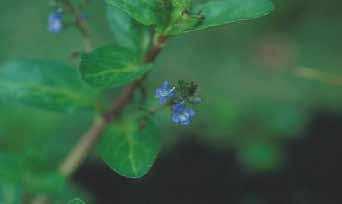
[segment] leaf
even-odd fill
[[[105,0],[108,4],[116,7],[130,15],[133,18],[139,22],[145,25],[157,25],[166,20],[165,18],[168,16],[167,12],[169,8],[168,7],[168,1],[158,0]]]
[[[105,46],[95,50],[91,53],[82,55],[80,69],[82,76],[83,80],[94,87],[103,88],[118,87],[116,86],[124,85],[140,77],[145,73],[150,70],[152,66],[149,64],[144,64],[142,58],[135,52],[127,48],[115,46]]]
[[[56,171],[61,163],[78,141],[80,136],[84,131],[84,127],[88,126],[92,121],[93,113],[89,112],[70,114],[57,114],[53,112],[43,111],[26,107],[18,107],[18,105],[12,105],[8,106],[0,106],[0,129],[2,130],[0,134],[0,181],[18,185],[27,193],[47,194],[55,203],[66,203],[71,199],[76,197],[77,189],[73,189],[72,186],[68,186],[66,180],[58,175]],[[17,127],[20,123],[20,128]]]
[[[30,192],[37,193],[42,193],[40,192],[49,193],[58,193],[63,192],[63,190],[67,187],[66,184],[67,184],[65,178],[60,175],[56,172],[51,171],[49,172],[40,173],[34,172],[33,173],[31,169],[30,173],[28,170],[23,176],[23,184]]]
[[[21,188],[17,185],[9,184],[5,183],[2,181],[0,185],[0,203],[7,204],[18,204],[22,203],[22,193],[23,195]]]
[[[140,51],[141,54],[148,48],[151,38],[150,32],[149,28],[139,23],[124,12],[114,6],[108,5],[107,8],[107,18],[109,22],[109,25],[113,33],[116,40],[116,44],[120,46],[126,47],[135,50]]]
[[[62,63],[54,61],[32,60],[21,60],[19,61],[11,61],[4,64],[0,65],[0,101],[6,104],[18,103],[48,110],[71,112],[77,110],[90,109],[94,108],[94,92],[84,85],[79,76],[78,71]]]
[[[68,202],[67,204],[87,204],[85,202],[78,198],[75,198],[69,201]]]
[[[240,150],[238,154],[239,155],[239,159],[243,166],[251,170],[259,172],[265,172],[275,170],[281,167],[283,162],[282,153],[281,148],[279,147],[275,144],[269,144],[258,141],[253,141],[253,143],[247,144],[243,147]]]
[[[176,35],[191,31],[200,30],[231,23],[244,20],[254,19],[269,14],[273,9],[273,5],[271,1],[267,0],[219,0],[215,1],[211,1],[197,5],[193,5],[192,9],[188,8],[183,8],[183,11],[187,11],[190,10],[190,12],[182,12],[182,15],[177,17],[177,21],[171,23],[168,29],[165,31],[167,35]]]
[[[254,19],[268,14],[273,10],[273,5],[271,1],[267,0],[221,0],[217,1],[210,1],[206,3],[195,6],[192,13],[199,13],[204,16],[203,22],[198,26],[193,29],[198,30],[205,29],[211,27],[218,26],[234,22],[244,20]]]
[[[1,181],[6,182],[10,184],[20,184],[26,187],[25,188],[31,192],[58,192],[62,191],[65,186],[65,179],[54,171],[47,172],[47,171],[38,170],[34,171],[32,168],[32,165],[29,160],[25,160],[25,156],[21,155],[20,156],[10,153],[0,152],[0,177]]]
[[[196,26],[203,20],[203,16],[199,14],[193,14],[191,13],[192,5],[192,1],[190,0],[171,0],[172,8],[170,15],[169,20],[166,27],[157,28],[156,30],[163,35],[167,36],[180,34],[184,32],[190,28],[192,28]]]
[[[24,170],[24,160],[18,156],[14,154],[4,153],[5,152],[0,152],[0,179],[2,182],[11,183],[16,183],[20,181],[20,179],[19,175],[23,174]]]
[[[112,169],[121,175],[132,178],[138,178],[144,176],[152,166],[160,149],[160,137],[156,130],[156,128],[153,123],[148,123],[146,127],[141,130],[135,121],[125,121],[120,124],[112,124],[103,136],[101,141],[97,149],[100,156]]]

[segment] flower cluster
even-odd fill
[[[177,124],[182,125],[188,125],[191,123],[192,119],[195,115],[196,114],[194,110],[190,108],[187,108],[184,103],[177,103],[172,106],[172,121]]]
[[[48,18],[48,28],[49,32],[56,33],[57,33],[61,32],[63,28],[63,24],[62,19],[63,21],[63,15],[61,10],[55,10],[51,12]]]
[[[172,115],[171,113],[171,119],[175,124],[182,125],[188,125],[192,122],[193,118],[196,114],[193,109],[186,106],[186,104],[197,104],[201,102],[201,99],[195,95],[197,89],[197,85],[192,82],[191,83],[187,83],[183,81],[179,81],[177,86],[173,86],[169,81],[164,81],[162,85],[158,89],[157,87],[155,95],[159,100],[160,104],[172,105],[171,106]]]

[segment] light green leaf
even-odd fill
[[[107,16],[110,27],[113,33],[116,40],[116,44],[120,46],[127,47],[131,49],[136,50],[142,53],[148,48],[151,38],[150,29],[147,27],[139,23],[124,12],[114,6],[108,5],[107,8]]]
[[[0,101],[6,104],[18,103],[32,106],[44,109],[58,111],[70,112],[82,109],[92,109],[94,106],[95,93],[83,84],[77,71],[77,70],[62,63],[53,61],[31,60],[21,60],[19,61],[11,61],[4,64],[0,65]]]
[[[273,9],[273,5],[271,1],[267,0],[219,0],[215,1],[211,1],[197,5],[195,5],[191,8],[184,8],[181,16],[178,16],[176,21],[171,24],[166,31],[165,31],[167,35],[175,35],[190,31],[206,29],[212,27],[218,26],[235,22],[245,20],[253,19],[269,14]]]
[[[211,27],[222,25],[238,21],[245,20],[253,19],[269,14],[273,9],[273,5],[271,1],[267,0],[220,0],[216,1],[210,1],[206,3],[195,6],[192,13],[199,13],[204,16],[204,19],[199,26],[195,27],[194,30],[198,30],[205,29]]]
[[[142,58],[135,52],[127,48],[114,46],[105,46],[95,50],[91,53],[82,55],[80,67],[81,74],[84,81],[95,87],[104,88],[116,87],[122,85],[129,83],[134,80],[140,77],[153,67],[149,64],[144,64]]]
[[[112,169],[121,175],[132,178],[138,178],[144,176],[152,166],[160,149],[160,137],[153,123],[148,123],[144,129],[140,129],[137,122],[133,120],[125,121],[119,124],[112,124],[103,136],[101,141],[97,149],[100,156]]]
[[[106,2],[110,5],[118,7],[120,9],[128,14],[133,18],[139,22],[145,25],[154,25],[161,24],[161,22],[165,21],[168,15],[169,6],[168,1],[160,0],[106,0]]]

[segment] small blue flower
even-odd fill
[[[172,121],[177,124],[186,126],[190,124],[192,120],[195,115],[196,114],[194,110],[190,108],[188,108],[183,104],[185,103],[177,103],[172,106]]]
[[[63,25],[62,20],[63,16],[61,11],[55,10],[49,15],[48,20],[48,28],[49,32],[55,33],[59,33],[63,28]]]
[[[159,98],[160,102],[160,104],[164,104],[169,100],[174,97],[176,93],[175,92],[176,88],[169,83],[169,81],[164,81],[161,87],[157,88],[155,94],[156,97]]]

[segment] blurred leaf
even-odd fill
[[[12,183],[18,183],[20,180],[20,175],[24,174],[24,169],[25,165],[24,160],[18,156],[17,155],[3,152],[0,152],[0,178],[1,182]]]
[[[39,173],[31,171],[31,172],[27,171],[24,175],[23,180],[23,185],[32,193],[42,193],[40,192],[49,193],[56,193],[63,192],[63,191],[66,187],[67,182],[66,184],[65,178],[58,174],[57,171],[55,172],[52,171],[50,172]]]
[[[73,199],[67,202],[69,203],[66,204],[87,204],[85,202],[78,198],[74,198],[76,199]]]
[[[21,204],[22,202],[22,193],[21,188],[17,185],[9,184],[5,183],[2,181],[0,185],[0,203],[3,204]]]
[[[306,122],[306,115],[305,110],[299,108],[295,106],[278,104],[276,106],[268,104],[268,106],[264,107],[259,107],[258,111],[255,115],[260,117],[259,121],[262,122],[266,129],[275,132],[273,133],[279,137],[282,136],[290,136],[294,137],[304,126]]]
[[[127,13],[136,20],[141,23],[145,25],[155,25],[160,24],[163,20],[164,16],[168,16],[167,3],[167,1],[153,0],[106,0],[106,2],[110,5],[118,7],[118,8]]]
[[[112,169],[121,175],[132,178],[138,178],[144,176],[152,166],[156,158],[160,148],[160,136],[153,123],[148,123],[145,128],[141,130],[136,120],[131,120],[127,121],[124,121],[119,124],[112,124],[103,136],[101,141],[97,149],[100,156]]]
[[[38,171],[34,171],[31,167],[33,167],[29,160],[25,160],[25,155],[17,156],[14,154],[4,153],[0,153],[0,177],[1,181],[11,184],[21,184],[30,192],[58,192],[62,191],[65,186],[65,179],[55,172],[42,173],[42,170]]]
[[[4,108],[0,108],[0,126],[3,131],[0,137],[0,148],[2,153],[13,155],[13,157],[18,157],[26,163],[30,164],[29,168],[38,173],[55,170],[64,157],[65,157],[84,131],[84,127],[87,127],[91,123],[92,113],[62,114],[57,114],[53,112],[40,111],[35,109],[23,108],[18,109],[17,106],[11,106]],[[5,156],[2,158],[12,158],[12,156]]]
[[[111,30],[115,36],[116,42],[119,46],[127,47],[131,49],[139,51],[142,53],[146,50],[150,42],[150,32],[149,28],[140,24],[132,18],[127,14],[114,6],[108,5],[107,8],[107,16]]]
[[[95,203],[87,194],[81,191],[81,189],[78,189],[77,186],[72,185],[72,183],[69,183],[69,185],[64,185],[64,189],[63,187],[60,191],[51,193],[43,193],[48,196],[51,202],[51,204],[86,204],[86,202],[85,202],[81,200],[89,201],[88,203]],[[42,193],[37,192],[36,196],[37,195],[42,195]]]
[[[0,100],[6,104],[19,103],[49,110],[70,112],[83,109],[92,109],[94,106],[94,100],[91,92],[82,82],[76,70],[64,64],[54,61],[32,60],[21,60],[19,61],[11,61],[4,64],[0,65]]]
[[[5,108],[0,108],[0,127],[3,131],[0,135],[0,182],[6,181],[11,184],[17,184],[21,186],[25,192],[41,194],[39,193],[45,193],[61,199],[66,197],[66,192],[70,190],[64,178],[58,175],[56,171],[59,165],[75,144],[79,137],[83,132],[85,127],[91,122],[92,113],[78,114],[59,114],[22,107],[19,109],[12,105]],[[76,196],[73,194],[69,199]]]
[[[240,161],[247,169],[257,171],[270,171],[275,169],[281,167],[282,161],[282,155],[281,150],[277,145],[273,144],[269,144],[261,142],[256,142],[248,144],[240,149],[239,153],[239,157]]]
[[[256,18],[269,14],[273,9],[273,5],[271,1],[267,0],[219,0],[215,1],[212,1],[194,6],[192,13],[197,14],[201,14],[204,18],[202,22],[197,26],[193,28],[189,28],[189,30],[200,30],[205,29],[211,27],[218,26],[243,20],[247,20]]]
[[[149,64],[143,64],[143,60],[141,58],[137,53],[133,51],[123,47],[109,46],[105,46],[95,50],[91,53],[82,55],[82,61],[81,59],[80,69],[83,79],[88,83],[93,86],[101,88],[106,88],[115,87],[129,83],[134,80],[138,78],[153,67]]]

